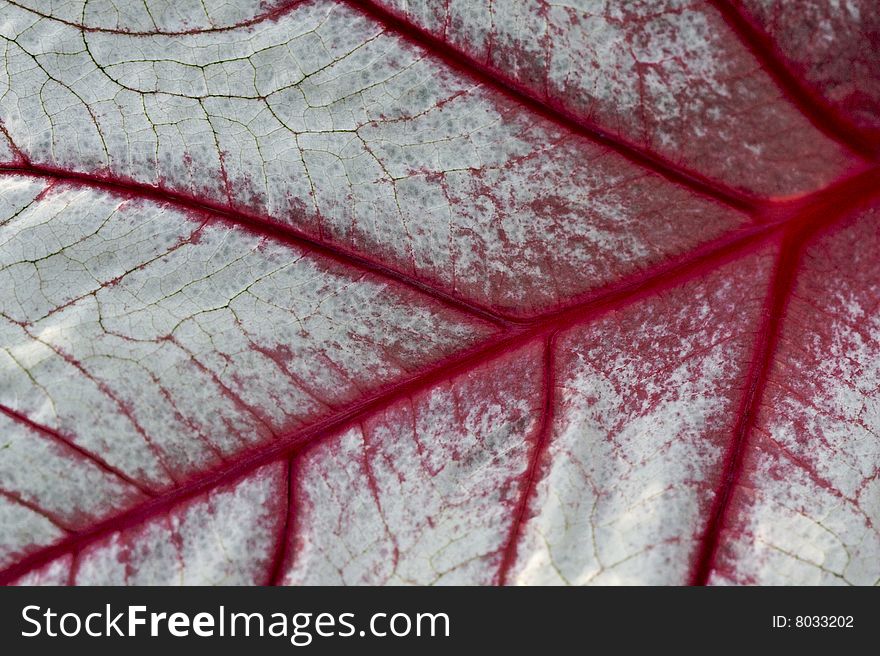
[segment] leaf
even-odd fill
[[[2,6],[0,97],[0,319],[0,582],[11,584],[447,584],[877,583],[880,577],[879,273],[872,259],[880,245],[880,171],[876,159],[878,64],[873,13],[854,0],[839,10],[820,0],[795,13],[786,3],[580,2],[564,6],[529,0],[508,3],[320,0],[253,2],[42,3],[20,0]]]
[[[789,3],[768,2],[759,0],[742,0],[743,14],[733,18],[746,22],[746,29],[755,29],[759,47],[771,49],[784,67],[810,85],[805,90],[814,102],[824,105],[823,110],[833,114],[833,123],[829,126],[861,143],[863,148],[876,150],[880,137],[880,86],[871,57],[880,41],[880,18],[871,3],[865,0],[852,0],[840,6],[833,2],[814,0],[797,7]]]

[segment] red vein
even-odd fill
[[[74,530],[55,514],[24,498],[15,492],[0,488],[0,496],[7,498],[14,503],[22,506],[41,516],[63,532],[70,533]]]
[[[536,93],[526,86],[506,77],[502,80],[497,71],[479,62],[420,27],[390,11],[372,0],[342,1],[403,37],[417,43],[454,69],[508,97],[519,104],[563,127],[567,130],[614,150],[641,167],[649,169],[671,181],[743,211],[751,211],[761,204],[760,200],[648,151],[625,139],[609,132],[569,110],[560,103]],[[291,0],[270,11],[232,26],[179,31],[133,32],[118,29],[90,27],[50,15],[28,7],[21,8],[47,19],[70,25],[87,32],[105,32],[127,34],[134,36],[162,35],[169,36],[225,31],[257,24],[261,22],[280,18],[294,9],[303,0]]]
[[[416,43],[452,68],[567,130],[613,150],[642,168],[648,169],[670,181],[741,211],[751,212],[762,205],[761,200],[682,166],[649,151],[611,132],[569,110],[562,103],[540,95],[525,85],[513,80],[499,71],[478,61],[424,29],[382,6],[373,0],[341,0],[396,33]]]
[[[384,391],[366,397],[304,429],[277,438],[259,448],[240,453],[233,462],[205,472],[156,498],[122,513],[109,517],[77,535],[36,552],[0,572],[0,585],[10,582],[23,574],[69,551],[75,551],[109,533],[115,532],[143,522],[186,500],[216,488],[239,480],[261,467],[284,457],[290,457],[303,446],[342,430],[345,426],[361,417],[381,410],[410,394],[414,394],[460,372],[468,370],[490,359],[510,345],[523,340],[519,338],[483,343],[461,355],[449,359],[422,373],[397,382]]]
[[[382,411],[402,399],[411,397],[443,381],[484,364],[504,353],[573,326],[591,322],[612,310],[632,303],[754,252],[782,233],[803,235],[827,225],[879,193],[875,188],[880,176],[880,166],[812,196],[813,203],[802,200],[779,208],[772,220],[717,242],[712,249],[697,252],[673,265],[665,264],[583,302],[538,318],[527,325],[513,326],[479,344],[363,398],[311,425],[239,455],[234,462],[222,464],[153,499],[102,521],[83,531],[37,551],[0,571],[0,585],[6,584],[62,555],[78,551],[84,546],[106,535],[143,522],[181,502],[215,488],[244,478],[253,471],[282,457],[291,457],[305,446],[334,435],[353,422]]]
[[[690,579],[692,585],[706,585],[713,569],[733,494],[741,478],[744,459],[752,432],[756,430],[756,419],[768,382],[787,307],[794,287],[798,267],[807,241],[822,230],[850,215],[878,193],[878,170],[874,169],[833,188],[815,194],[811,203],[796,212],[796,219],[785,224],[777,262],[769,290],[764,318],[756,337],[751,366],[747,374],[745,390],[737,416],[731,441],[722,465],[722,471],[704,532],[702,536]]]
[[[13,140],[4,124],[0,120],[0,133],[4,136],[13,152],[14,158],[17,162],[22,162],[27,163],[28,159],[26,155]]]
[[[20,175],[101,189],[126,198],[138,198],[176,207],[182,211],[196,214],[201,218],[218,220],[244,227],[253,233],[302,248],[359,271],[378,276],[415,290],[448,307],[500,326],[507,326],[516,320],[491,309],[448,293],[412,276],[334,244],[323,242],[302,231],[273,219],[182,193],[135,181],[110,178],[99,173],[86,173],[33,164],[10,165],[4,163],[0,168],[0,174]]]
[[[69,438],[55,430],[35,422],[24,415],[0,403],[0,412],[16,422],[22,424],[35,431],[44,435],[70,449],[108,474],[130,485],[147,496],[155,496],[154,493],[140,483],[109,463],[98,455],[84,448]]]
[[[259,467],[296,452],[304,445],[326,437],[355,421],[453,376],[476,367],[507,351],[574,325],[588,323],[615,308],[624,306],[668,287],[699,276],[726,263],[754,252],[780,233],[804,235],[828,225],[880,193],[880,167],[875,167],[803,199],[769,206],[762,223],[728,235],[675,261],[661,263],[595,295],[570,306],[549,312],[517,325],[508,323],[504,330],[482,343],[397,382],[334,413],[306,428],[278,438],[263,446],[240,455],[231,463],[224,463],[192,480],[182,482],[174,489],[117,515],[110,517],[77,534],[36,552],[0,572],[0,584],[7,583],[54,558],[78,549],[104,535],[144,521],[178,503],[225,483],[240,479]],[[125,192],[126,187],[74,173],[69,179]],[[148,187],[142,193],[148,197],[168,198],[164,193]],[[33,171],[32,175],[55,178],[64,175]]]
[[[783,317],[795,276],[795,270],[799,256],[790,237],[782,241],[773,277],[771,281],[764,318],[757,334],[752,365],[747,374],[745,390],[730,445],[724,458],[720,480],[699,549],[691,579],[692,585],[706,585],[712,569],[732,494],[741,476],[744,457],[768,379]]]
[[[294,506],[293,502],[294,484],[294,463],[295,459],[290,457],[287,464],[286,487],[285,495],[286,499],[285,517],[272,560],[267,579],[267,584],[273,586],[278,585],[284,573],[284,568],[287,558],[288,548],[292,533]]]
[[[767,203],[753,216],[758,226],[747,226],[730,231],[718,239],[707,242],[687,252],[667,259],[610,285],[571,297],[567,303],[529,317],[509,316],[442,291],[418,279],[334,245],[329,245],[277,221],[134,181],[119,182],[93,173],[70,172],[38,165],[0,165],[0,174],[21,175],[104,190],[123,197],[145,199],[174,206],[183,211],[196,212],[203,221],[220,220],[285,243],[290,243],[351,267],[385,278],[421,293],[448,307],[492,323],[505,329],[541,322],[602,297],[637,287],[647,280],[670,273],[677,268],[708,258],[724,249],[765,230],[766,226],[784,224],[818,203],[824,203],[832,213],[835,206],[851,198],[871,197],[874,187],[880,184],[880,167],[868,168],[808,196],[790,201]]]
[[[396,33],[417,43],[453,68],[571,131],[618,152],[637,165],[649,169],[671,181],[743,211],[753,211],[761,206],[761,200],[673,162],[608,131],[576,114],[546,95],[538,94],[528,87],[505,76],[501,79],[497,70],[483,64],[412,22],[372,0],[341,0]],[[783,91],[818,129],[842,143],[855,153],[874,159],[880,148],[868,146],[866,135],[832,108],[789,70],[773,41],[737,9],[724,0],[711,0],[744,44],[761,62]],[[251,18],[228,26],[172,31],[155,30],[139,32],[116,28],[94,27],[61,18],[10,0],[11,4],[40,17],[67,25],[86,32],[121,34],[131,36],[178,36],[229,31],[280,19],[305,1],[290,0]],[[14,149],[27,159],[10,139]]]
[[[66,585],[71,587],[75,585],[81,563],[81,561],[79,553],[71,553],[71,560],[68,573]]]
[[[554,414],[555,343],[557,333],[553,333],[545,340],[543,371],[543,405],[541,419],[527,469],[525,473],[520,497],[508,537],[504,547],[502,560],[497,575],[497,585],[505,585],[511,567],[515,561],[517,548],[537,481],[541,463],[549,445],[552,430]]]
[[[244,478],[253,471],[280,458],[290,457],[305,446],[334,435],[352,423],[382,411],[402,399],[411,397],[443,381],[482,365],[503,354],[571,326],[589,322],[610,311],[709,270],[758,249],[779,230],[778,226],[764,226],[719,245],[714,251],[704,253],[672,268],[665,268],[657,275],[640,280],[546,317],[528,326],[517,326],[441,361],[426,369],[396,382],[333,413],[305,428],[280,436],[261,446],[241,453],[232,461],[203,472],[163,494],[101,521],[76,535],[37,551],[0,571],[0,585],[9,583],[27,572],[71,551],[76,551],[107,534],[141,523],[179,503],[215,488]]]
[[[786,96],[811,123],[815,127],[853,152],[866,159],[875,160],[880,154],[880,144],[853,124],[850,120],[832,107],[828,102],[791,70],[784,55],[765,31],[743,11],[738,0],[710,0],[747,49],[752,53]]]

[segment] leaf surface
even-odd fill
[[[880,244],[876,144],[874,16],[855,2],[841,9],[818,0],[791,21],[786,3],[578,2],[565,5],[517,0],[502,12],[491,2],[69,2],[14,1],[1,6],[0,128],[0,383],[0,582],[23,584],[486,584],[877,583],[880,577],[877,351],[880,282],[871,256]]]
[[[865,148],[876,149],[880,135],[880,85],[877,78],[875,53],[880,39],[880,18],[869,0],[853,0],[840,4],[827,0],[813,0],[799,5],[761,0],[743,0],[739,7],[743,31],[752,30],[754,40],[761,46],[775,50],[783,66],[797,79],[803,79],[806,93],[811,93],[833,113],[838,129],[851,132],[852,138],[863,142]]]

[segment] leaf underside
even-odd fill
[[[435,0],[149,0],[144,2],[14,0],[0,6],[0,363],[0,583],[11,584],[876,584],[880,581],[880,112],[880,19],[871,0],[765,0],[578,2]]]

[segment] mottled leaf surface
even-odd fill
[[[17,0],[0,5],[0,468],[0,582],[11,584],[876,584],[880,579],[880,279],[874,258],[880,243],[877,14],[865,2],[812,0],[799,10],[782,1],[482,2],[433,0],[113,3]]]

